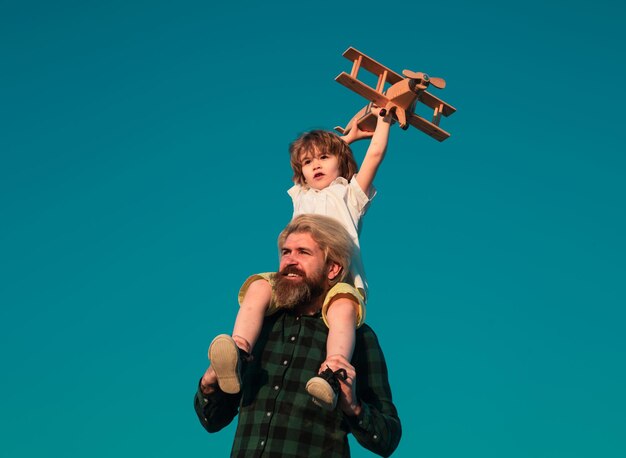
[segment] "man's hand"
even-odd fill
[[[343,368],[346,372],[347,376],[346,380],[339,380],[341,392],[339,394],[339,406],[346,415],[351,416],[357,416],[361,411],[361,407],[356,395],[356,373],[355,369],[343,355],[330,355],[323,364],[325,368],[327,364],[334,372]]]
[[[200,389],[203,394],[207,395],[211,394],[216,391],[217,387],[217,376],[214,370],[210,366],[206,371],[202,378],[200,382]]]

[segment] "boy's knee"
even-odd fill
[[[358,303],[351,295],[345,294],[337,294],[330,302],[326,311],[327,316],[339,316],[347,318],[351,318],[355,320],[360,307]]]
[[[272,287],[268,281],[262,278],[259,278],[250,283],[241,301],[242,306],[250,304],[269,304],[272,294]]]

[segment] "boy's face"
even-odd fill
[[[320,190],[329,186],[334,180],[340,176],[340,165],[337,155],[321,152],[316,150],[312,152],[303,153],[300,159],[302,167],[302,171],[306,184],[311,188]]]

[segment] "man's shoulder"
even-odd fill
[[[356,335],[355,348],[352,360],[353,365],[357,368],[357,372],[365,370],[367,372],[371,373],[372,371],[381,373],[386,371],[386,366],[384,353],[379,341],[378,337],[373,329],[368,324],[364,324],[357,329]]]
[[[358,332],[367,333],[371,333],[375,334],[375,333],[373,329],[369,324],[365,323],[363,323],[363,325],[358,328],[357,331]]]
[[[356,330],[357,345],[359,341],[363,341],[363,343],[368,344],[368,342],[375,342],[378,346],[378,338],[373,328],[366,323],[365,323]]]

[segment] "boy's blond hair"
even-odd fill
[[[318,152],[329,154],[337,156],[340,166],[340,176],[349,180],[357,173],[358,168],[351,149],[346,142],[334,133],[322,130],[313,130],[303,134],[290,144],[289,148],[291,165],[294,172],[293,178],[293,182],[302,186],[306,186],[305,179],[302,172],[302,164],[301,159],[304,154],[314,154]]]
[[[329,283],[334,284],[344,279],[348,273],[354,248],[354,243],[347,231],[339,221],[327,216],[315,214],[302,214],[293,218],[292,220],[280,234],[278,238],[278,248],[280,252],[288,236],[294,233],[308,233],[323,251],[326,263],[336,263],[342,267],[340,274]]]

